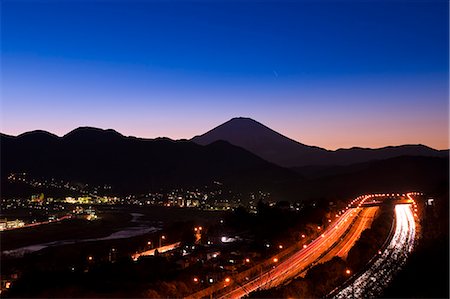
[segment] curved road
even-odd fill
[[[240,283],[232,280],[226,283],[219,283],[193,294],[188,298],[199,298],[213,296],[217,298],[241,298],[258,289],[268,289],[287,282],[292,279],[302,275],[313,265],[325,262],[335,256],[340,256],[345,258],[348,252],[360,236],[363,230],[370,227],[378,207],[364,207],[366,200],[378,197],[385,197],[385,194],[372,195],[362,196],[352,201],[346,210],[341,211],[342,215],[335,221],[317,238],[302,249],[285,259],[273,263],[273,268],[264,272],[249,280]],[[357,297],[368,296],[379,293],[389,281],[393,275],[405,261],[408,254],[413,248],[415,236],[415,221],[410,204],[400,204],[395,206],[396,222],[395,232],[386,249],[376,260],[368,271],[357,277],[351,285],[342,287],[342,291],[337,291],[336,298],[347,298],[357,294]],[[408,195],[409,201],[414,203],[413,199]]]
[[[343,236],[350,234],[354,238],[359,238],[354,233],[354,231],[362,232],[362,225],[355,225],[355,220],[360,214],[364,215],[371,214],[373,210],[356,207],[356,208],[347,208],[340,218],[329,226],[322,235],[313,241],[304,248],[291,256],[285,260],[274,265],[272,269],[241,285],[234,284],[219,290],[214,296],[218,298],[241,298],[258,289],[267,289],[281,284],[297,276],[314,263],[316,263],[330,250],[340,243]],[[363,203],[370,196],[366,196],[360,201]]]
[[[371,227],[373,221],[379,208],[377,207],[369,207],[364,209],[360,215],[356,220],[354,227],[342,240],[321,259],[318,263],[323,263],[329,260],[331,260],[334,256],[338,256],[345,259],[348,253],[353,246],[359,238],[364,230]]]
[[[405,262],[414,245],[416,230],[415,221],[412,209],[411,204],[400,204],[395,206],[396,225],[394,235],[388,246],[380,256],[373,263],[366,271],[354,278],[352,282],[332,297],[334,298],[371,298],[379,296],[393,278],[394,274],[398,272]]]

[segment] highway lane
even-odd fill
[[[335,255],[345,259],[349,251],[353,246],[359,238],[364,230],[370,227],[374,219],[379,208],[377,207],[369,207],[364,209],[356,220],[354,227],[340,242],[323,257],[316,263],[323,263],[327,261],[332,259]]]
[[[393,277],[401,268],[405,263],[414,246],[416,234],[416,226],[411,204],[399,204],[395,206],[395,214],[396,220],[395,233],[386,249],[382,253],[371,265],[366,271],[353,278],[351,282],[346,284],[341,290],[335,293],[331,296],[338,299],[345,298],[371,298],[379,296],[391,281]]]
[[[278,278],[274,278],[272,282],[263,288],[269,288],[284,283],[292,278],[301,276],[302,277],[306,274],[306,270],[311,266],[331,260],[335,256],[346,256],[348,252],[361,235],[362,231],[370,226],[379,207],[370,207],[368,208],[350,210],[350,217],[353,212],[359,215],[352,220],[348,219],[341,228],[341,229],[331,236],[326,242],[314,249],[316,251],[310,257],[298,263],[291,264],[291,268]],[[299,271],[299,269],[304,269]]]
[[[293,278],[306,269],[314,262],[322,256],[335,244],[339,242],[342,236],[349,230],[361,230],[361,226],[353,226],[355,218],[362,212],[363,208],[357,207],[355,208],[347,208],[338,220],[331,224],[322,235],[313,241],[304,248],[291,256],[285,260],[274,264],[273,269],[265,272],[253,279],[241,285],[233,285],[216,293],[216,297],[221,298],[240,298],[258,289],[267,289],[278,285]],[[361,200],[362,204],[369,197],[367,196]]]

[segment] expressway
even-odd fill
[[[376,266],[369,275],[370,281],[363,284],[359,280],[354,288],[350,288],[352,293],[348,294],[348,288],[340,289],[332,294],[338,298],[346,298],[355,293],[357,289],[361,289],[360,295],[377,293],[369,287],[365,289],[364,285],[376,281],[374,289],[379,290],[383,288],[382,283],[386,283],[406,259],[406,255],[412,250],[415,236],[415,221],[410,206],[415,203],[409,194],[405,197],[405,195],[373,194],[371,195],[361,196],[351,202],[345,209],[340,211],[335,220],[320,236],[287,258],[279,258],[275,256],[269,261],[271,265],[267,267],[262,264],[254,267],[260,274],[250,278],[233,280],[228,279],[225,283],[220,282],[189,296],[189,298],[200,298],[212,296],[218,298],[241,298],[257,290],[273,288],[305,274],[308,269],[316,264],[325,262],[336,256],[346,258],[349,251],[358,239],[363,231],[370,226],[375,217],[378,210],[377,203],[380,202],[377,197],[381,197],[391,201],[394,197],[402,197],[406,199],[399,201],[392,202],[397,204],[395,209],[396,217],[396,230],[384,252],[375,258],[381,260],[371,265]],[[386,274],[387,280],[380,279]]]
[[[295,277],[304,276],[309,268],[310,267],[320,263],[323,263],[330,260],[335,256],[344,257],[359,238],[363,230],[370,226],[379,207],[371,207],[360,210],[358,215],[351,221],[344,222],[346,225],[341,228],[345,230],[342,234],[338,233],[334,235],[324,243],[316,248],[317,251],[308,258],[300,262],[294,267],[279,277],[274,279],[268,286],[263,288],[269,288],[283,283]]]
[[[324,257],[320,259],[317,263],[323,263],[331,259],[335,256],[345,259],[349,251],[353,246],[359,238],[361,234],[365,229],[370,228],[372,223],[379,208],[377,207],[369,207],[362,210],[360,215],[356,220],[354,227],[349,233],[345,235],[343,239],[335,245],[335,247],[328,251],[328,252]]]
[[[303,249],[298,251],[291,256],[280,262],[274,258],[274,264],[273,268],[242,284],[231,284],[215,292],[214,297],[221,298],[241,298],[258,289],[268,289],[279,285],[299,275],[312,265],[320,261],[323,262],[322,258],[333,248],[342,248],[335,246],[342,242],[343,236],[352,236],[343,244],[352,243],[360,236],[355,233],[361,233],[371,216],[375,210],[356,207],[354,208],[348,208],[342,212],[341,216],[324,231],[322,235],[317,238],[309,244],[305,245]],[[355,225],[360,215],[363,215],[363,221],[359,221],[359,225]],[[362,198],[361,203],[363,203],[369,196]]]
[[[389,244],[379,257],[377,257],[363,273],[353,276],[350,282],[345,284],[341,289],[332,293],[330,297],[339,299],[342,298],[371,298],[380,296],[383,290],[393,278],[394,274],[398,272],[405,263],[408,256],[413,248],[416,235],[416,230],[415,221],[412,209],[411,204],[399,204],[395,206],[395,213],[396,221],[395,232]],[[415,202],[408,196],[412,201],[415,206]]]

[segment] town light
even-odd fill
[[[351,270],[348,269],[344,272],[348,275],[351,274]]]
[[[194,282],[198,282],[198,278],[196,277],[194,277],[193,280]]]
[[[226,279],[225,277],[225,282],[228,283],[230,282],[230,278],[228,276]]]
[[[278,262],[278,258],[273,258],[273,262],[276,263]]]
[[[247,257],[245,260],[246,263],[249,263],[250,261],[249,257],[248,259]]]

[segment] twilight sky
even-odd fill
[[[449,75],[448,4],[447,0],[415,1],[392,0],[244,1],[149,1],[63,0],[45,1],[2,0],[0,4],[1,22],[1,132],[14,135],[41,128],[61,136],[80,125],[114,129],[125,135],[148,137],[192,138],[236,116],[250,117],[289,137],[306,144],[333,149],[352,146],[377,147],[410,143],[421,143],[440,149],[448,148],[448,101]]]

